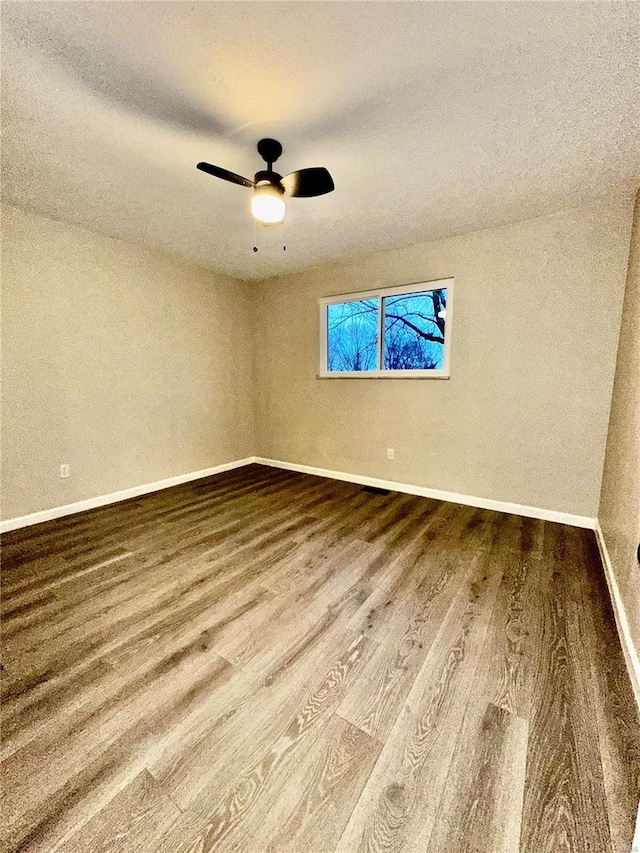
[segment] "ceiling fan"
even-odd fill
[[[222,179],[250,188],[254,190],[251,206],[254,217],[263,224],[276,224],[283,221],[285,213],[284,195],[295,197],[315,197],[334,191],[334,182],[328,170],[323,167],[308,168],[295,171],[283,177],[272,170],[272,166],[282,154],[282,146],[277,140],[266,138],[257,143],[258,152],[267,165],[267,169],[256,172],[253,181],[220,167],[204,162],[197,163],[197,169]]]

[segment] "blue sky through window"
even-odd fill
[[[370,371],[377,370],[379,297],[369,299],[327,305],[327,362],[329,371]]]
[[[444,365],[444,345],[446,320],[447,288],[443,288],[415,293],[355,300],[327,305],[327,370],[331,372],[353,372],[385,370],[442,370]],[[378,364],[380,317],[381,304],[383,313],[382,365]]]
[[[446,288],[425,292],[384,298],[384,342],[383,361],[385,369],[401,370],[410,369],[442,369],[444,358],[444,337],[446,317]]]

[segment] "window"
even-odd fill
[[[448,378],[453,288],[453,279],[438,281],[320,299],[320,376],[324,378],[356,377],[365,378]]]

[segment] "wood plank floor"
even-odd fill
[[[126,851],[284,853],[450,853],[630,853],[640,788],[640,729],[593,534],[575,528],[399,494],[372,494],[350,484],[253,465],[176,488],[3,536],[3,701],[2,705],[3,851]]]

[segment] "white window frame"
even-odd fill
[[[335,379],[351,378],[366,379],[450,379],[450,358],[454,278],[448,278],[439,280],[422,282],[379,289],[347,293],[318,299],[320,321],[319,325],[320,339],[320,358],[318,378]],[[327,347],[328,343],[327,310],[328,305],[374,298],[380,298],[378,334],[378,347],[377,364],[382,365],[382,352],[384,332],[383,298],[390,296],[408,295],[438,289],[447,289],[446,319],[443,364],[443,368],[427,370],[399,370],[379,369],[372,371],[327,371]]]

